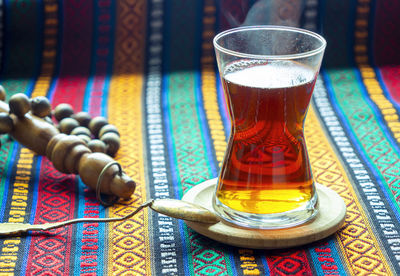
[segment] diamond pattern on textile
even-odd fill
[[[142,71],[143,67],[144,39],[143,41],[145,27],[146,1],[123,0],[117,2],[118,23],[115,28],[116,32],[116,42],[115,46],[113,76],[110,83],[108,116],[111,123],[117,126],[121,135],[121,149],[116,157],[117,161],[121,163],[124,170],[137,184],[135,192],[129,200],[122,205],[115,205],[110,210],[110,216],[121,217],[132,211],[145,200],[146,194],[145,190],[143,156],[141,107],[141,98],[143,79],[137,73]],[[110,264],[113,275],[150,275],[150,270],[149,249],[145,244],[148,231],[145,221],[147,222],[147,209],[143,215],[137,215],[123,222],[115,223],[111,230],[112,260]]]
[[[355,201],[357,197],[352,189],[352,187],[347,178],[345,171],[338,165],[336,165],[337,160],[332,150],[326,150],[331,147],[326,143],[320,141],[326,141],[322,129],[312,126],[318,126],[318,122],[313,109],[314,108],[310,108],[306,121],[305,134],[310,160],[315,181],[319,183],[327,186],[336,191],[343,199],[347,207],[347,211],[344,226],[336,235],[343,251],[344,251],[346,260],[353,264],[357,263],[357,270],[352,273],[361,274],[367,274],[372,272],[381,275],[387,274],[386,268],[383,262],[384,259],[379,248],[379,243],[373,239],[374,235],[372,230],[369,225],[362,209],[359,209],[360,204]],[[320,151],[326,151],[323,155],[319,154]],[[357,261],[361,258],[363,258],[362,262]],[[328,168],[327,164],[332,164]]]

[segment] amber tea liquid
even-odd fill
[[[269,214],[280,213],[296,209],[307,203],[314,194],[313,181],[303,134],[304,121],[314,86],[316,77],[312,70],[305,66],[291,61],[240,61],[233,63],[226,68],[222,80],[232,124],[232,132],[225,158],[220,174],[216,195],[216,200],[234,210],[246,213],[261,214]]]

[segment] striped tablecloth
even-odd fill
[[[60,103],[70,103],[76,111],[84,110],[95,116],[104,115],[121,132],[121,147],[116,157],[128,175],[137,182],[137,189],[127,205],[117,204],[106,209],[97,202],[94,192],[88,189],[78,177],[57,172],[47,158],[36,155],[5,135],[1,136],[0,167],[0,222],[44,223],[80,217],[118,217],[126,214],[149,198],[180,198],[190,188],[208,179],[217,177],[226,146],[230,125],[214,58],[212,38],[220,30],[244,23],[248,9],[255,6],[281,4],[280,8],[270,16],[279,15],[282,24],[295,8],[302,8],[297,25],[320,32],[328,41],[324,62],[306,121],[305,133],[314,179],[339,193],[348,207],[344,227],[332,237],[302,247],[285,250],[256,250],[232,247],[215,242],[192,231],[182,222],[147,210],[126,221],[110,224],[86,223],[40,233],[33,232],[21,237],[0,237],[0,275],[368,275],[400,275],[400,123],[399,119],[400,103],[400,2],[393,0],[343,0],[263,1],[103,0],[44,0],[26,1],[8,0],[0,2],[0,44],[1,62],[0,83],[7,89],[7,98],[16,93],[24,93],[30,97],[47,96],[54,106]]]

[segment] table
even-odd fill
[[[217,177],[229,134],[229,120],[213,54],[212,38],[217,31],[242,22],[247,10],[257,4],[261,11],[263,1],[238,2],[137,0],[61,1],[52,0],[23,1],[1,1],[1,68],[0,83],[7,89],[7,98],[16,93],[24,93],[30,97],[47,96],[55,107],[58,103],[70,103],[76,111],[84,110],[95,116],[104,115],[121,132],[121,147],[115,159],[123,166],[124,170],[138,185],[130,201],[107,208],[98,204],[94,192],[86,188],[78,177],[57,172],[47,158],[36,155],[5,135],[1,136],[0,167],[0,221],[42,223],[81,217],[115,217],[124,215],[149,198],[181,198],[186,191],[205,180]],[[309,1],[303,1],[303,12],[298,17],[298,25],[321,32],[328,41],[323,68],[318,79],[306,121],[305,136],[315,181],[336,191],[347,204],[347,215],[343,228],[331,237],[309,245],[285,250],[259,250],[232,247],[215,242],[192,231],[182,222],[147,210],[126,221],[110,224],[86,223],[40,233],[33,232],[22,237],[0,238],[0,275],[367,275],[400,275],[400,220],[399,209],[400,157],[399,30],[399,1]],[[285,23],[285,19],[296,7],[296,1],[279,1],[282,5],[277,23]]]

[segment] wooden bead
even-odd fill
[[[74,174],[78,174],[79,161],[84,154],[92,153],[91,152],[91,150],[85,145],[80,144],[73,146],[70,151],[66,156],[65,160],[64,161],[66,171],[67,171]]]
[[[28,97],[25,94],[21,93],[17,93],[10,97],[9,103],[10,113],[15,114],[18,118],[22,118],[24,117],[26,113],[30,111],[30,101]]]
[[[101,128],[99,132],[99,136],[100,138],[106,133],[112,132],[113,133],[117,134],[119,137],[120,135],[117,128],[113,125],[112,124],[108,124],[106,125],[105,125]]]
[[[72,106],[66,103],[62,103],[58,105],[57,105],[55,109],[54,110],[54,115],[57,121],[59,122],[63,119],[71,116],[74,112]]]
[[[76,135],[77,137],[84,141],[87,146],[89,142],[93,140],[89,137],[89,136],[81,134],[80,135]]]
[[[70,154],[71,156],[71,152],[73,148],[79,145],[84,145],[83,141],[77,137],[72,135],[67,135],[63,137],[53,146],[50,159],[52,162],[55,168],[61,172],[66,173],[73,173],[73,170],[71,170],[71,167],[67,167],[66,159],[67,159]]]
[[[48,159],[51,160],[53,151],[56,144],[60,141],[65,137],[68,135],[61,133],[58,134],[53,136],[48,143],[46,147],[45,154]]]
[[[9,114],[3,112],[1,113],[0,114],[0,134],[10,133],[12,131],[14,126],[12,118],[9,115]]]
[[[91,120],[91,117],[89,113],[82,111],[72,115],[71,117],[78,121],[81,126],[88,127]]]
[[[71,131],[71,133],[69,134],[74,135],[85,135],[89,137],[90,139],[91,134],[90,130],[88,128],[81,126],[79,126],[75,128]]]
[[[0,99],[1,101],[5,101],[6,97],[6,92],[3,86],[1,84],[0,86]]]
[[[106,153],[106,145],[103,141],[96,139],[92,139],[88,144],[89,149],[94,152],[99,152]]]
[[[89,128],[94,136],[97,138],[98,138],[98,136],[100,129],[104,126],[108,124],[107,119],[101,116],[99,116],[92,119],[89,124]]]
[[[109,133],[105,133],[101,138],[101,142],[102,141],[107,145],[106,149],[106,153],[111,156],[114,156],[117,152],[120,146],[120,137],[116,134],[112,132],[107,132]]]
[[[61,120],[59,124],[59,128],[60,132],[67,134],[70,134],[73,129],[79,126],[79,124],[75,119],[69,118],[65,118]]]
[[[51,115],[51,105],[49,101],[46,97],[42,96],[40,96],[33,98],[31,101],[31,106],[32,114],[41,118]]]

